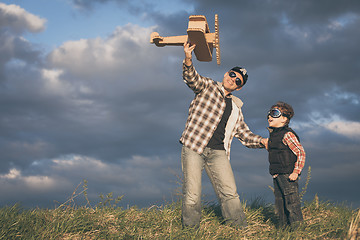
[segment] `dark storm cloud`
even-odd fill
[[[225,71],[234,65],[244,65],[249,73],[249,80],[246,86],[238,93],[245,103],[243,108],[246,121],[254,132],[267,136],[265,116],[267,109],[278,100],[286,101],[294,106],[295,114],[292,124],[300,136],[307,152],[307,166],[312,166],[312,174],[313,188],[310,183],[309,195],[313,196],[316,192],[325,197],[337,197],[330,189],[324,190],[318,182],[321,178],[326,178],[333,189],[342,189],[343,193],[349,192],[347,197],[338,197],[337,199],[352,201],[358,205],[358,195],[349,187],[354,183],[359,184],[360,180],[356,173],[359,169],[356,163],[359,140],[358,130],[360,117],[359,106],[360,82],[357,72],[360,64],[358,43],[360,39],[358,28],[360,21],[360,3],[356,1],[347,1],[343,3],[323,1],[289,1],[220,1],[195,1],[193,14],[203,14],[207,16],[210,28],[213,28],[212,14],[219,14],[222,66],[215,68],[209,64],[195,63],[199,72],[220,79]],[[232,158],[246,161],[242,155],[246,151],[238,147],[232,147]],[[340,181],[329,179],[329,175],[344,178]],[[351,136],[346,128],[346,125],[355,130]],[[234,169],[240,173],[238,180],[244,172],[239,168]],[[251,153],[255,161],[257,153]],[[345,166],[354,166],[351,170]]]
[[[69,72],[63,76],[63,81],[67,81],[74,86],[72,79],[76,79],[76,88],[74,92],[79,99],[90,101],[99,106],[89,106],[87,116],[80,117],[81,121],[89,122],[89,126],[78,127],[79,135],[82,154],[95,156],[107,161],[113,161],[120,157],[129,156],[136,154],[153,154],[155,149],[163,154],[178,145],[176,141],[172,143],[166,141],[168,135],[162,133],[166,132],[171,135],[175,131],[179,131],[174,122],[178,123],[178,114],[168,110],[177,105],[181,94],[174,92],[174,79],[166,76],[178,71],[155,54],[157,48],[147,48],[149,31],[144,35],[145,39],[139,38],[129,41],[124,35],[138,32],[129,25],[115,32],[110,38],[103,42],[86,41],[69,43],[62,46],[57,50],[50,54],[49,58],[52,66],[56,68],[66,68]],[[72,49],[78,46],[81,51],[68,53],[67,49]],[[78,61],[72,57],[87,58],[89,61]],[[169,74],[158,70],[163,67],[168,68]],[[107,48],[114,49],[107,53],[103,52]],[[101,53],[101,57],[95,56],[97,51]],[[178,86],[182,83],[179,74]],[[149,62],[153,62],[155,64],[149,67]],[[136,29],[142,33],[145,29]],[[87,147],[85,143],[92,143]],[[126,60],[121,56],[127,56]],[[114,65],[109,67],[109,63]],[[95,120],[90,123],[90,119]]]
[[[26,158],[25,154],[35,155],[38,157],[43,156],[39,148],[43,143],[34,141],[26,133],[25,129],[32,127],[27,124],[29,119],[36,117],[33,113],[32,109],[37,105],[43,105],[37,96],[39,92],[36,86],[38,74],[37,71],[32,71],[32,67],[37,68],[41,63],[41,52],[30,43],[23,38],[21,34],[25,32],[36,32],[44,30],[45,20],[26,12],[24,9],[14,5],[7,5],[0,3],[0,17],[1,21],[0,28],[0,96],[1,110],[0,129],[1,135],[0,139],[1,157],[0,173],[7,172],[12,165],[24,162]],[[23,129],[23,132],[18,132],[19,128]],[[33,81],[23,81],[30,78]],[[18,67],[23,65],[23,69]],[[24,150],[19,151],[19,147]],[[24,142],[19,139],[25,139]]]
[[[114,3],[120,8],[131,14],[136,16],[140,16],[140,15],[151,11],[156,3],[156,2],[137,1],[131,0],[132,1],[126,0],[72,0],[72,2],[76,8],[83,10],[92,12],[97,10],[95,9],[103,4],[112,3]]]
[[[169,198],[174,189],[178,187],[176,175],[180,173],[180,145],[178,141],[185,124],[188,108],[194,94],[182,82],[181,65],[184,54],[181,47],[158,48],[149,43],[150,32],[157,31],[164,36],[185,34],[189,14],[206,14],[210,29],[214,32],[214,13],[219,14],[221,56],[222,64],[218,67],[215,62],[206,63],[193,61],[200,74],[221,81],[223,74],[235,65],[245,66],[249,73],[249,82],[237,94],[244,102],[243,112],[250,129],[255,133],[267,136],[266,111],[278,100],[289,102],[296,109],[292,125],[299,135],[307,153],[306,168],[312,165],[312,177],[307,196],[310,200],[317,192],[320,196],[353,202],[359,206],[358,193],[351,193],[347,186],[360,181],[357,175],[360,133],[345,126],[359,127],[359,80],[357,74],[359,63],[359,3],[348,1],[342,3],[318,1],[289,2],[285,1],[189,1],[189,11],[180,10],[170,14],[123,1],[72,1],[76,6],[94,11],[98,5],[114,2],[127,9],[138,9],[132,13],[154,23],[154,28],[145,28],[130,24],[118,27],[107,38],[85,39],[65,42],[48,53],[41,53],[33,45],[22,38],[22,33],[31,29],[26,21],[18,26],[1,21],[0,41],[4,43],[0,49],[0,69],[2,73],[0,88],[1,115],[0,120],[0,149],[1,153],[0,170],[1,192],[9,192],[2,202],[25,201],[26,197],[32,195],[30,205],[47,205],[55,200],[64,201],[83,178],[89,180],[89,194],[95,200],[99,193],[113,192],[117,195],[125,194],[125,202],[144,206],[161,202],[164,196]],[[268,174],[267,151],[247,149],[234,139],[231,159],[240,192],[249,198],[259,195],[269,196],[271,180]],[[209,183],[204,179],[204,193],[214,195]],[[341,188],[343,192],[341,199],[333,191]],[[0,20],[5,15],[0,11]],[[38,182],[45,186],[39,189]]]
[[[77,7],[88,9],[92,8],[94,5],[95,4],[100,3],[98,4],[102,4],[113,1],[111,0],[72,0],[73,4]],[[123,0],[125,1],[118,1],[121,2],[127,2],[127,0]]]
[[[200,13],[215,12],[219,14],[222,58],[223,65],[231,66],[232,63],[244,65],[248,68],[249,76],[249,82],[242,93],[245,99],[250,99],[245,103],[251,105],[249,109],[260,108],[263,102],[269,102],[268,108],[275,101],[282,99],[294,104],[296,109],[302,110],[304,106],[312,103],[311,99],[319,99],[324,98],[328,101],[326,106],[320,107],[324,102],[318,102],[317,111],[332,111],[340,108],[341,99],[345,100],[346,96],[357,100],[360,88],[356,70],[359,66],[359,50],[357,43],[360,37],[357,29],[360,19],[358,12],[359,3],[355,1],[349,1],[343,4],[305,1],[298,2],[278,1],[268,1],[260,3],[252,1],[229,1],[221,2],[197,1],[195,12]],[[341,109],[353,109],[358,106],[358,102],[342,102]],[[351,120],[355,119],[353,115],[355,111],[347,111],[342,117],[352,114]],[[309,118],[303,114],[297,114],[301,118]],[[261,97],[253,98],[254,92]],[[253,111],[247,111],[250,115]],[[334,95],[334,91],[339,94]]]
[[[0,181],[2,185],[2,192],[9,192],[2,200],[2,204],[20,201],[27,206],[48,205],[55,200],[62,201],[68,196],[79,181],[87,179],[93,191],[92,198],[97,199],[100,193],[116,192],[114,194],[125,194],[124,202],[145,205],[150,202],[155,203],[172,193],[174,184],[168,180],[174,178],[179,162],[173,159],[179,146],[178,141],[168,141],[168,136],[180,134],[178,126],[184,122],[185,114],[164,110],[185,108],[179,100],[184,96],[178,93],[170,94],[174,89],[173,78],[169,79],[170,74],[179,71],[171,63],[164,54],[157,54],[156,48],[149,48],[149,40],[150,30],[131,25],[117,28],[107,39],[92,39],[67,42],[48,54],[45,65],[41,66],[31,61],[25,63],[8,63],[16,57],[11,56],[4,60],[8,80],[1,90],[1,106],[3,114],[1,118],[2,135],[0,139],[2,156]],[[43,197],[41,201],[36,197],[29,197],[29,195],[43,196],[45,193],[52,197]],[[23,50],[32,51],[34,47],[30,44]],[[183,85],[179,72],[178,85]],[[36,188],[37,183],[41,183],[44,188]],[[167,71],[160,71],[164,66]]]

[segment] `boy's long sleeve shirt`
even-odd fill
[[[196,71],[193,65],[187,66],[183,62],[183,81],[195,92],[195,97],[191,103],[189,109],[189,113],[185,128],[179,141],[185,146],[200,154],[204,151],[216,128],[220,121],[226,106],[225,97],[229,97],[232,98],[232,111],[226,125],[224,141],[224,147],[229,159],[230,157],[230,150],[233,137],[237,137],[244,146],[251,148],[261,148],[265,147],[261,143],[262,137],[251,132],[244,120],[241,108],[243,104],[241,100],[231,94],[227,96],[221,83],[200,75]]]
[[[293,153],[297,156],[297,161],[295,162],[294,173],[300,174],[305,164],[305,160],[306,156],[305,151],[303,147],[300,143],[295,135],[291,132],[287,132],[284,136],[283,141],[284,144],[288,146]]]

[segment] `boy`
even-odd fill
[[[267,116],[269,127],[270,137],[268,143],[269,161],[270,165],[269,169],[270,173],[273,177],[275,201],[275,207],[280,219],[280,226],[293,226],[294,223],[303,221],[300,199],[298,189],[298,178],[304,166],[305,160],[305,153],[304,149],[300,143],[297,135],[288,125],[294,114],[293,108],[289,104],[282,102],[278,102],[272,106]]]

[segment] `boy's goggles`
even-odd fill
[[[275,108],[271,108],[273,109],[270,109],[267,116],[269,117],[270,116],[274,118],[280,118],[278,117],[283,116],[289,118],[289,115],[282,113],[279,109]]]

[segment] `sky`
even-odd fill
[[[19,204],[25,207],[56,207],[70,199],[74,191],[79,193],[85,188],[91,205],[96,205],[100,195],[111,193],[115,196],[124,196],[118,205],[143,207],[158,206],[177,201],[181,190],[180,137],[185,125],[189,105],[195,94],[182,81],[183,48],[178,46],[157,47],[150,43],[150,35],[154,30],[163,36],[186,35],[189,15],[205,15],[212,33],[216,13],[219,17],[221,65],[216,65],[216,59],[210,62],[199,62],[194,57],[194,65],[199,74],[221,82],[224,73],[235,66],[244,66],[249,74],[247,85],[233,94],[244,101],[243,112],[245,121],[254,133],[268,138],[266,115],[270,107],[278,101],[285,101],[293,106],[295,113],[290,125],[298,134],[306,152],[306,163],[300,181],[300,192],[305,185],[306,177],[311,178],[302,200],[311,202],[317,194],[320,200],[346,204],[354,208],[360,207],[360,191],[356,190],[360,183],[360,78],[358,72],[360,68],[360,2],[355,0],[335,1],[322,0],[312,1],[265,0],[261,1],[239,0],[177,0],[171,1],[133,0],[7,0],[0,3],[0,206]],[[263,149],[248,149],[234,138],[230,158],[241,200],[248,202],[260,198],[269,203],[274,201],[271,189],[272,181],[268,171],[267,151]],[[203,194],[206,201],[217,201],[208,177],[203,173]],[[82,193],[73,200],[75,204],[83,205],[84,199]]]

